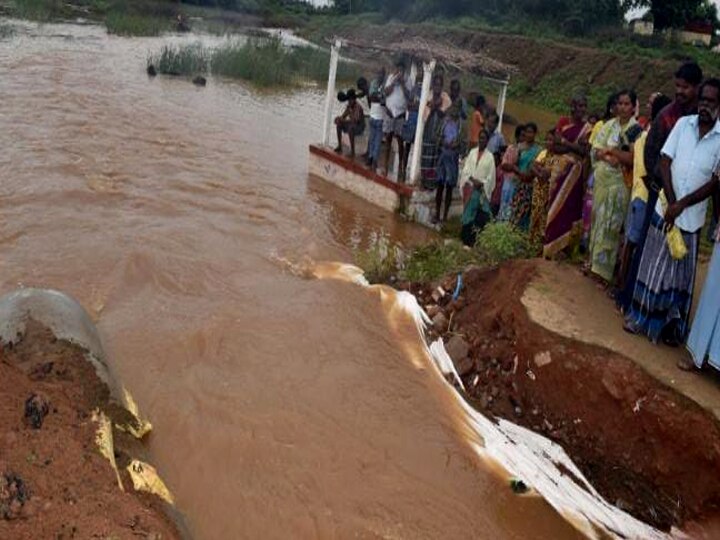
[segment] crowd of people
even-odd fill
[[[508,221],[542,246],[542,256],[549,258],[585,256],[586,271],[614,298],[624,317],[624,330],[672,346],[686,344],[692,358],[682,357],[677,366],[690,371],[707,363],[720,370],[720,248],[715,248],[693,324],[689,321],[697,270],[701,231],[708,224],[714,242],[720,242],[717,214],[720,210],[720,79],[703,79],[702,69],[694,62],[686,62],[674,73],[675,95],[672,99],[657,92],[649,96],[645,115],[634,91],[625,89],[609,97],[604,115],[590,113],[585,96],[573,96],[569,115],[563,117],[538,140],[538,127],[531,122],[516,127],[513,141],[508,145],[498,130],[498,114],[478,95],[472,110],[462,95],[459,81],[453,80],[446,94],[443,75],[434,76],[425,113],[420,169],[424,184],[433,183],[436,190],[435,222],[447,220],[454,191],[463,199],[462,241],[472,247],[479,231],[490,221]],[[361,95],[367,98],[370,112],[369,141],[366,164],[373,169],[380,167],[382,141],[386,142],[385,173],[394,141],[399,158],[398,180],[404,181],[419,114],[421,82],[416,71],[399,62],[389,76],[382,69]],[[349,133],[354,156],[354,138],[364,127],[363,110],[354,91],[344,114],[336,120],[340,153],[342,133]]]

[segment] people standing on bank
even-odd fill
[[[645,241],[658,197],[659,191],[662,187],[662,180],[659,167],[661,150],[674,126],[680,118],[697,112],[697,103],[698,91],[703,75],[699,66],[692,61],[681,65],[675,75],[675,98],[673,102],[662,110],[652,123],[647,138],[644,151],[644,162],[647,173],[645,183],[648,190],[647,209],[630,266],[627,273],[623,291],[617,297],[619,307],[624,313],[628,310],[635,290],[636,280]]]
[[[492,219],[490,200],[495,187],[496,178],[495,161],[494,155],[487,150],[487,143],[489,139],[488,133],[483,130],[478,135],[478,144],[472,148],[466,157],[460,177],[459,185],[464,207],[463,210],[461,239],[466,246],[474,246],[477,232],[483,229],[486,224]]]
[[[452,201],[453,191],[458,182],[460,152],[465,139],[464,124],[461,118],[461,113],[459,103],[451,106],[442,122],[439,137],[441,145],[437,168],[437,181],[435,222],[447,221]]]
[[[354,89],[351,89],[346,93],[347,105],[341,116],[335,118],[338,145],[335,149],[335,153],[342,153],[342,136],[345,132],[349,137],[351,149],[350,157],[355,158],[355,138],[364,131],[364,112],[362,107],[357,100],[357,95]]]
[[[718,120],[720,105],[720,79],[710,79],[701,85],[698,104],[698,114],[679,118],[662,149],[659,169],[662,180],[662,194],[655,207],[642,255],[632,301],[625,319],[625,331],[647,335],[654,344],[660,340],[669,345],[678,345],[685,341],[695,279],[700,231],[706,221],[707,201],[717,186],[716,172],[720,163],[720,124]],[[680,231],[686,251],[684,255],[671,251],[667,236],[674,226]]]
[[[386,75],[385,69],[381,68],[378,72],[375,79],[370,83],[368,98],[370,102],[369,121],[369,131],[368,146],[367,165],[374,171],[378,167],[383,136],[383,128],[386,115],[383,89]]]
[[[386,141],[385,162],[385,170],[389,171],[393,140],[397,141],[397,150],[399,159],[398,178],[404,169],[403,156],[404,158],[402,135],[407,113],[408,95],[412,90],[414,83],[406,72],[405,62],[401,60],[396,63],[395,70],[387,79],[384,89],[386,112],[386,116],[383,129]]]
[[[631,90],[617,93],[616,117],[604,124],[593,144],[593,151],[595,159],[594,169],[593,204],[590,243],[590,270],[608,286],[612,283],[619,249],[621,242],[621,232],[625,218],[629,201],[629,187],[630,181],[626,182],[625,172],[631,169],[633,164],[632,146],[642,131],[633,116],[636,96]]]

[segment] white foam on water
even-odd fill
[[[482,460],[500,465],[508,477],[519,477],[577,529],[590,538],[597,539],[604,537],[656,540],[689,537],[675,528],[668,534],[654,528],[609,503],[594,489],[561,446],[527,429],[502,419],[494,423],[470,406],[459,389],[465,391],[459,375],[445,349],[442,338],[428,345],[426,331],[431,321],[414,296],[407,292],[392,291],[387,287],[369,285],[361,269],[351,265],[339,263],[317,263],[311,273],[318,279],[336,279],[356,284],[380,293],[386,299],[389,294],[393,295],[391,311],[400,310],[413,320],[424,347],[426,365],[417,367],[434,369],[456,400],[462,414],[461,431],[466,441]]]

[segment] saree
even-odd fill
[[[533,183],[524,181],[518,179],[514,196],[511,202],[511,221],[513,225],[522,230],[527,232],[529,228],[533,193]],[[521,173],[525,174],[529,172],[531,167],[541,150],[540,146],[535,144],[521,152],[518,159],[518,167]]]
[[[547,180],[536,176],[533,181],[532,204],[530,219],[529,235],[530,239],[533,244],[540,244],[543,240],[545,231],[549,193],[549,185]],[[536,158],[535,163],[543,167],[548,167],[551,165],[554,155],[544,149]]]
[[[621,233],[629,203],[629,192],[621,167],[613,165],[605,161],[597,160],[594,165],[593,205],[590,238],[590,249],[591,271],[608,282],[612,281],[622,238]],[[623,127],[617,118],[604,123],[593,144],[593,151],[623,146],[626,131],[637,123],[633,118]]]
[[[549,195],[547,216],[543,246],[543,256],[550,259],[563,250],[577,243],[582,235],[582,219],[584,188],[583,163],[581,159],[574,154],[556,155],[552,163],[551,176],[548,183]]]

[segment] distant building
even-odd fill
[[[652,20],[647,20],[644,18],[638,18],[630,21],[629,26],[631,31],[636,34],[645,36],[649,36],[653,35],[654,31],[654,24]]]
[[[693,21],[686,24],[684,28],[675,32],[675,37],[683,43],[699,46],[710,47],[714,31],[712,23],[708,21]]]

